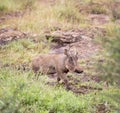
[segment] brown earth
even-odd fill
[[[94,84],[95,83],[99,83],[101,81],[99,77],[86,75],[84,74],[80,75],[82,74],[76,75],[78,74],[74,74],[74,76],[68,76],[69,86],[69,90],[75,93],[76,94],[85,94],[95,91],[93,92],[100,91],[103,89],[101,88],[96,87],[93,85],[82,85],[84,82],[84,84],[90,82],[92,82]],[[47,85],[53,86],[57,86],[58,83],[57,82],[53,82],[49,81],[51,82],[47,82]],[[54,75],[49,75],[49,78],[52,79],[56,79],[57,81],[57,77],[55,73]],[[62,83],[63,85],[65,84],[63,83]]]

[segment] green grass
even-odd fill
[[[119,84],[120,77],[120,73],[119,69],[120,65],[119,63],[120,59],[119,60],[120,56],[120,48],[119,50],[120,46],[119,48],[120,44],[120,28],[117,24],[113,23],[109,24],[105,26],[106,31],[106,35],[105,36],[101,36],[98,38],[101,45],[105,48],[103,52],[102,50],[100,53],[100,55],[101,53],[104,59],[104,62],[102,63],[98,63],[98,69],[99,67],[98,71],[100,76],[101,77],[106,80],[107,80],[112,83],[114,84],[116,81],[119,85],[120,83]]]
[[[48,40],[47,44],[48,42],[47,46],[45,43],[41,42],[34,43],[32,40],[33,39],[20,39],[22,40],[14,41],[6,45],[1,47],[0,50],[0,60],[2,63],[2,65],[8,65],[12,67],[12,66],[16,68],[20,67],[24,64],[27,64],[29,67],[30,62],[31,64],[31,59],[37,55],[43,53],[48,53],[49,51],[49,45],[50,47],[49,43],[50,43]],[[42,40],[38,38],[37,40]]]
[[[52,113],[52,111],[56,113],[88,113],[96,110],[96,106],[100,104],[107,103],[107,105],[106,105],[108,110],[113,110],[110,108],[116,108],[120,105],[116,103],[117,102],[108,96],[108,95],[112,96],[113,95],[119,95],[120,93],[120,91],[118,89],[114,88],[109,89],[101,91],[101,92],[92,93],[84,95],[79,95],[77,96],[70,91],[67,91],[61,87],[51,87],[47,85],[45,85],[47,81],[49,81],[50,80],[46,77],[48,76],[40,76],[39,80],[35,80],[34,77],[33,73],[31,71],[27,72],[23,72],[14,70],[11,70],[7,68],[4,68],[0,70],[0,84],[1,82],[0,89],[0,107],[1,111],[5,113],[10,112],[14,112],[16,111],[22,113],[20,112],[33,113],[31,112],[38,113],[48,113],[51,111]],[[111,113],[115,112],[113,111],[111,111]]]

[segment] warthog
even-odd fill
[[[77,66],[78,55],[77,52],[74,52],[74,53],[66,49],[65,48],[64,53],[58,54],[43,54],[36,57],[32,60],[32,67],[33,71],[37,74],[39,72],[43,73],[44,74],[57,73],[57,80],[58,82],[62,79],[67,87],[68,87],[68,81],[67,77],[64,72],[68,71],[73,72],[74,72]]]

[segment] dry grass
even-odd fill
[[[112,0],[109,1],[105,0],[96,0],[94,1],[90,0],[80,1],[78,2],[77,0],[73,1],[72,0],[66,1],[62,3],[60,0],[56,0],[52,5],[47,0],[47,4],[45,1],[37,1],[37,0],[33,3],[32,2],[29,4],[29,3],[23,2],[25,3],[19,2],[23,5],[18,6],[16,6],[18,10],[19,8],[20,10],[20,6],[24,9],[27,8],[26,13],[25,12],[24,16],[10,19],[3,25],[1,25],[1,27],[12,26],[15,28],[17,28],[23,31],[38,33],[42,33],[46,30],[50,29],[59,28],[63,29],[63,30],[83,27],[87,27],[90,26],[90,22],[88,20],[87,16],[89,13],[100,14],[106,14],[111,16],[111,18],[119,18],[119,12],[116,11],[114,6],[110,6],[115,2],[112,2]],[[13,7],[16,9],[13,4],[12,8]],[[34,6],[34,8],[31,8],[31,6]],[[30,5],[31,4],[33,4],[35,5]],[[119,7],[116,8],[119,9]],[[110,8],[113,7],[112,9]],[[12,5],[12,2],[11,3]]]
[[[69,2],[65,5],[59,4],[59,2],[58,2],[52,6],[47,4],[47,5],[43,2],[44,3],[38,2],[36,2],[35,7],[35,9],[30,12],[28,11],[23,17],[15,18],[12,19],[7,21],[6,26],[13,26],[24,31],[33,32],[39,33],[45,29],[53,29],[54,27],[58,27],[64,29],[68,29],[77,28],[81,26],[83,26],[85,27],[89,25],[85,18],[86,16],[80,13],[78,9],[76,8],[75,7],[74,2]]]

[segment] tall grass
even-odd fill
[[[35,0],[23,0],[25,1],[17,0],[3,0],[5,1],[1,0],[0,1],[0,14],[2,14],[10,12],[16,12],[22,10],[24,10],[26,8],[33,8],[34,6]]]
[[[44,4],[46,3],[42,3],[38,1],[36,2],[35,3],[35,9],[30,11],[30,12],[25,14],[23,17],[19,18],[14,18],[11,20],[7,21],[6,26],[8,26],[10,25],[22,30],[25,31],[37,33],[40,33],[47,29],[55,29],[53,28],[58,27],[64,29],[69,29],[76,28],[82,25],[83,26],[88,26],[89,24],[89,23],[85,21],[85,15],[82,15],[79,11],[75,6],[74,3],[75,5],[74,1],[70,2],[68,0],[67,4],[60,4],[58,0],[53,6],[49,5]]]

